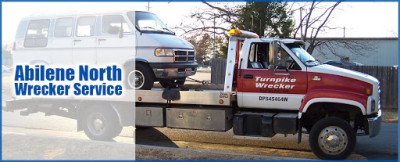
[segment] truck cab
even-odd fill
[[[379,80],[369,75],[321,63],[303,49],[304,44],[301,40],[288,39],[251,37],[246,39],[240,38],[249,33],[238,30],[232,30],[232,35],[240,35],[236,41],[241,44],[236,56],[238,59],[235,79],[238,111],[233,123],[241,123],[233,126],[236,133],[240,135],[253,134],[265,136],[272,136],[276,133],[291,134],[302,133],[302,128],[305,128],[306,133],[310,133],[310,145],[317,156],[323,159],[336,159],[350,153],[355,144],[355,135],[364,135],[375,136],[379,133],[381,118]],[[251,127],[261,122],[261,129]],[[263,128],[268,128],[270,124],[272,130],[267,130],[263,133]],[[266,115],[262,113],[275,113],[275,115]],[[229,91],[229,87],[225,87],[225,91]],[[265,132],[275,132],[269,134]]]
[[[303,49],[304,44],[300,41],[296,40],[266,38],[259,38],[257,39],[247,39],[243,42],[243,46],[239,62],[240,66],[237,73],[237,81],[238,103],[239,107],[266,108],[280,108],[288,110],[300,110],[300,113],[305,112],[315,103],[322,102],[336,102],[354,106],[364,115],[368,115],[372,113],[376,113],[380,110],[379,97],[379,81],[375,78],[369,75],[329,65],[321,64],[312,56]],[[318,101],[314,100],[318,97]]]
[[[171,84],[183,84],[186,77],[196,74],[197,67],[193,45],[178,37],[153,13],[141,11],[113,11],[115,12],[89,13],[44,14],[30,16],[22,19],[17,30],[12,54],[14,64],[29,64],[33,65],[40,64],[54,66],[66,66],[86,64],[95,66],[112,65],[116,65],[123,68],[125,72],[124,79],[125,88],[130,89],[151,89],[155,81],[159,81],[165,88]]]

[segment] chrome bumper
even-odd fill
[[[183,69],[176,68],[172,68],[158,69],[154,68],[153,70],[156,77],[157,78],[183,78],[189,76],[191,76],[195,74],[197,69],[195,68],[181,68]]]
[[[371,138],[374,137],[379,134],[379,133],[381,126],[381,120],[382,120],[381,118],[382,114],[380,109],[378,112],[378,115],[374,117],[368,118],[367,119],[368,121],[369,135]]]

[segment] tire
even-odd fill
[[[161,85],[163,88],[174,87],[177,85],[181,86],[185,83],[186,77],[185,78],[171,79],[160,79],[159,81]]]
[[[153,86],[155,78],[153,72],[149,67],[144,64],[138,63],[136,63],[136,70],[135,67],[132,65],[128,66],[125,70],[126,75],[124,83],[126,88],[129,89],[133,89],[150,90]]]
[[[178,86],[179,84],[181,86],[182,84],[183,86],[186,80],[186,76],[185,78],[181,78],[177,79]]]
[[[93,140],[108,141],[112,140],[112,139],[118,135],[119,135],[122,130],[122,126],[120,124],[119,119],[115,111],[109,107],[104,107],[98,106],[100,107],[93,107],[88,109],[85,113],[82,121],[83,127],[85,133],[89,138]]]
[[[356,141],[356,135],[351,126],[344,120],[340,118],[336,117],[327,117],[329,118],[324,118],[318,121],[311,129],[309,139],[309,143],[312,150],[315,155],[321,159],[327,159],[331,160],[344,159],[348,157],[351,154],[355,147]]]

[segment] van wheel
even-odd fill
[[[125,69],[126,73],[125,86],[126,87],[129,89],[134,89],[149,90],[153,87],[154,81],[154,76],[152,70],[147,66],[143,64],[137,63],[136,64],[136,68],[135,70],[134,66],[129,66]]]
[[[311,129],[309,139],[309,143],[312,150],[315,155],[321,159],[345,159],[351,154],[355,147],[356,141],[356,135],[351,126],[345,120],[335,117],[329,117],[319,120]]]
[[[122,126],[120,125],[118,117],[116,113],[109,107],[93,107],[85,111],[83,122],[83,128],[85,133],[90,139],[95,140],[107,141],[111,140],[118,135],[119,135],[122,130]]]
[[[185,83],[186,77],[185,78],[171,79],[160,79],[159,81],[162,87],[166,88],[171,87],[176,87],[176,85],[181,86]]]

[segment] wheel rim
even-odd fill
[[[142,88],[145,82],[145,78],[143,73],[140,71],[136,70],[131,72],[128,74],[128,83],[131,88],[139,89]]]
[[[348,137],[345,131],[339,127],[335,126],[331,126],[324,128],[320,133],[318,137],[318,142],[319,146],[324,153],[331,155],[336,155],[341,153],[346,149],[348,142]]]
[[[88,116],[87,120],[88,128],[90,132],[94,135],[103,135],[106,130],[106,121],[105,116],[99,113],[92,113]]]

